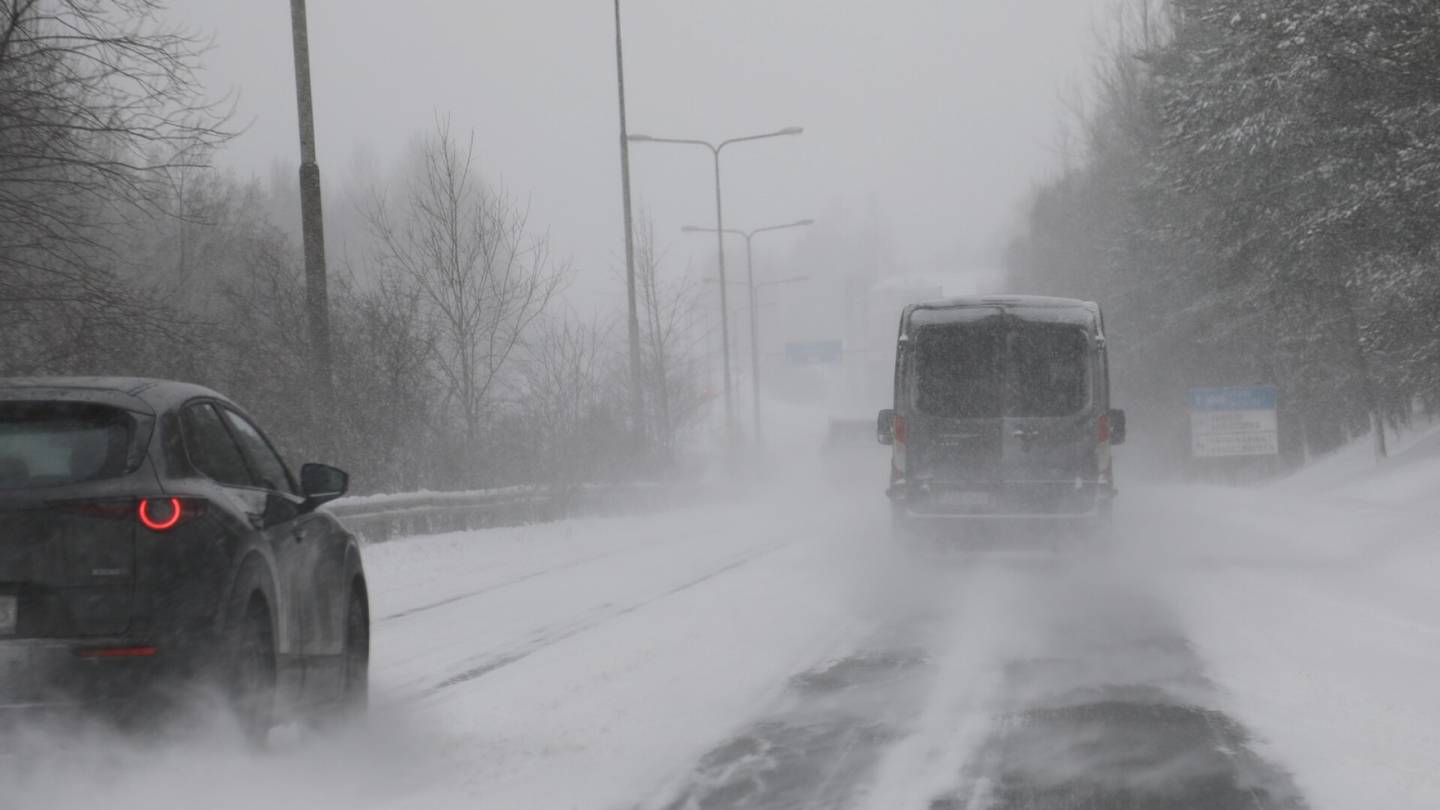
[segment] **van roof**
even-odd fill
[[[989,296],[940,299],[917,303],[907,310],[907,320],[918,325],[953,323],[971,321],[994,314],[996,310],[1032,320],[1083,325],[1097,324],[1100,314],[1098,303],[1076,299],[1023,295],[996,295]]]

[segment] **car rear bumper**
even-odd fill
[[[19,715],[94,706],[119,706],[172,694],[176,684],[193,675],[202,658],[198,647],[129,638],[77,639],[0,639],[0,716],[10,718]]]

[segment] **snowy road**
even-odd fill
[[[1357,484],[1326,484],[1328,493],[1174,488],[1127,490],[1110,550],[1072,558],[1025,551],[920,561],[891,550],[884,507],[871,480],[844,482],[817,473],[758,487],[751,499],[640,518],[593,520],[411,539],[367,549],[375,612],[374,715],[367,728],[332,737],[280,737],[274,751],[252,756],[214,733],[144,744],[98,736],[40,741],[0,764],[0,807],[121,808],[233,807],[466,808],[1053,808],[1122,806],[1236,808],[1440,807],[1438,699],[1429,685],[1440,662],[1437,554],[1424,539],[1435,512],[1420,499],[1382,503]]]

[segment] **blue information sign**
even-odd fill
[[[1196,458],[1217,458],[1241,456],[1275,456],[1279,451],[1278,416],[1278,391],[1274,386],[1224,387],[1190,390],[1190,413],[1192,453]]]
[[[1276,409],[1278,401],[1278,389],[1272,386],[1253,386],[1251,387],[1238,387],[1195,389],[1190,390],[1190,410],[1195,411],[1269,410]]]

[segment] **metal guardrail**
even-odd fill
[[[342,498],[325,507],[366,544],[384,542],[402,537],[547,522],[571,517],[616,515],[658,510],[673,502],[674,489],[665,485],[649,483],[590,484],[564,489],[541,487],[512,487],[464,492],[423,492]]]

